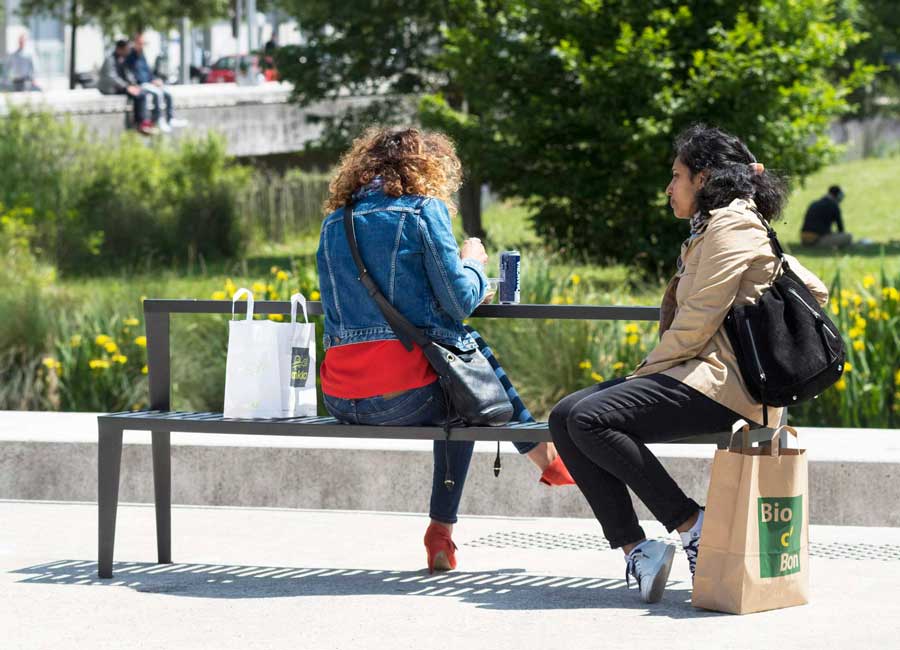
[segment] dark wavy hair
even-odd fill
[[[728,206],[735,198],[752,198],[763,217],[768,221],[773,221],[781,215],[787,195],[787,184],[783,178],[767,170],[758,175],[750,165],[757,162],[755,157],[740,139],[718,128],[698,123],[689,127],[678,136],[675,142],[676,157],[690,170],[692,180],[696,173],[706,172],[707,176],[703,186],[696,195],[697,207],[700,212],[708,214],[711,210]]]

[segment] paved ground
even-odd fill
[[[119,509],[115,578],[106,582],[96,578],[96,506],[92,504],[0,501],[0,648],[92,648],[289,648],[490,649],[630,648],[747,648],[898,647],[900,636],[900,529],[813,527],[811,534],[812,603],[808,606],[740,617],[697,611],[690,606],[686,561],[679,552],[665,601],[652,607],[641,603],[635,590],[626,590],[621,552],[604,550],[596,523],[579,519],[466,518],[458,529],[460,571],[429,577],[420,540],[426,521],[419,515],[325,511],[191,507],[173,509],[174,556],[181,564],[155,565],[153,507],[132,504]],[[647,525],[649,535],[663,535],[660,527]]]

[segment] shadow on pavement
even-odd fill
[[[720,615],[691,608],[685,582],[669,581],[670,588],[662,602],[652,605],[643,604],[634,585],[628,590],[624,578],[592,578],[565,576],[530,575],[517,568],[479,573],[455,572],[430,575],[425,571],[409,571],[190,564],[114,563],[114,578],[107,580],[98,578],[96,561],[65,560],[36,565],[11,571],[16,574],[32,574],[20,583],[127,587],[139,592],[189,597],[230,599],[316,596],[394,595],[431,597],[442,596],[455,598],[481,608],[499,610],[534,610],[614,608],[643,609],[650,616],[662,616],[675,619],[715,616]]]

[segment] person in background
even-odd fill
[[[133,101],[134,121],[135,127],[141,134],[149,135],[154,133],[153,124],[146,116],[147,93],[141,89],[140,85],[132,72],[125,63],[130,50],[129,42],[124,39],[116,40],[114,49],[106,58],[100,70],[98,82],[98,90],[104,95],[125,94]]]
[[[27,33],[21,33],[18,39],[18,48],[8,56],[6,63],[6,83],[16,92],[41,90],[35,80],[36,70],[32,55],[26,51],[27,39]]]
[[[480,240],[470,237],[459,248],[453,234],[451,217],[456,211],[452,198],[461,183],[461,165],[452,142],[442,134],[411,128],[372,127],[356,140],[342,158],[330,184],[317,256],[325,321],[324,336],[325,357],[321,367],[321,382],[326,410],[339,421],[351,424],[397,426],[441,425],[451,415],[437,376],[420,347],[406,350],[361,282],[344,230],[345,206],[351,205],[359,251],[367,269],[389,302],[415,325],[424,329],[431,339],[462,354],[480,348],[506,389],[514,408],[513,421],[534,422],[494,355],[477,333],[462,322],[488,297],[487,254]],[[451,538],[473,450],[473,441],[441,440],[433,444],[434,461],[429,512],[431,521],[424,535],[428,570],[449,570],[456,567],[455,546]],[[554,487],[574,483],[552,444],[516,442],[514,446],[541,470],[541,482]],[[395,475],[384,480],[400,481],[404,477]]]
[[[805,246],[813,246],[823,248],[836,248],[848,246],[852,243],[852,234],[845,232],[839,203],[844,199],[844,193],[838,185],[832,185],[825,196],[811,203],[807,209],[801,231],[801,243]],[[832,224],[837,224],[837,232],[832,232]]]
[[[153,107],[151,113],[151,119],[162,132],[170,132],[174,128],[179,128],[187,125],[187,121],[174,118],[174,109],[171,94],[165,89],[163,81],[152,71],[144,55],[144,41],[143,34],[139,33],[134,36],[132,49],[126,59],[126,64],[143,91],[153,100]],[[165,112],[163,117],[163,104]]]

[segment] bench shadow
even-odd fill
[[[619,608],[645,611],[645,615],[681,619],[723,615],[695,609],[690,605],[690,593],[683,581],[670,581],[666,597],[659,603],[650,606],[642,602],[634,585],[628,590],[624,578],[595,578],[564,576],[530,575],[519,569],[504,569],[488,572],[457,572],[429,575],[426,570],[414,571],[192,564],[115,563],[113,579],[99,579],[96,561],[64,560],[15,569],[11,573],[29,575],[19,582],[26,584],[80,585],[102,587],[126,587],[138,592],[187,597],[232,599],[319,596],[393,595],[397,596],[450,597],[488,610],[546,610]]]

